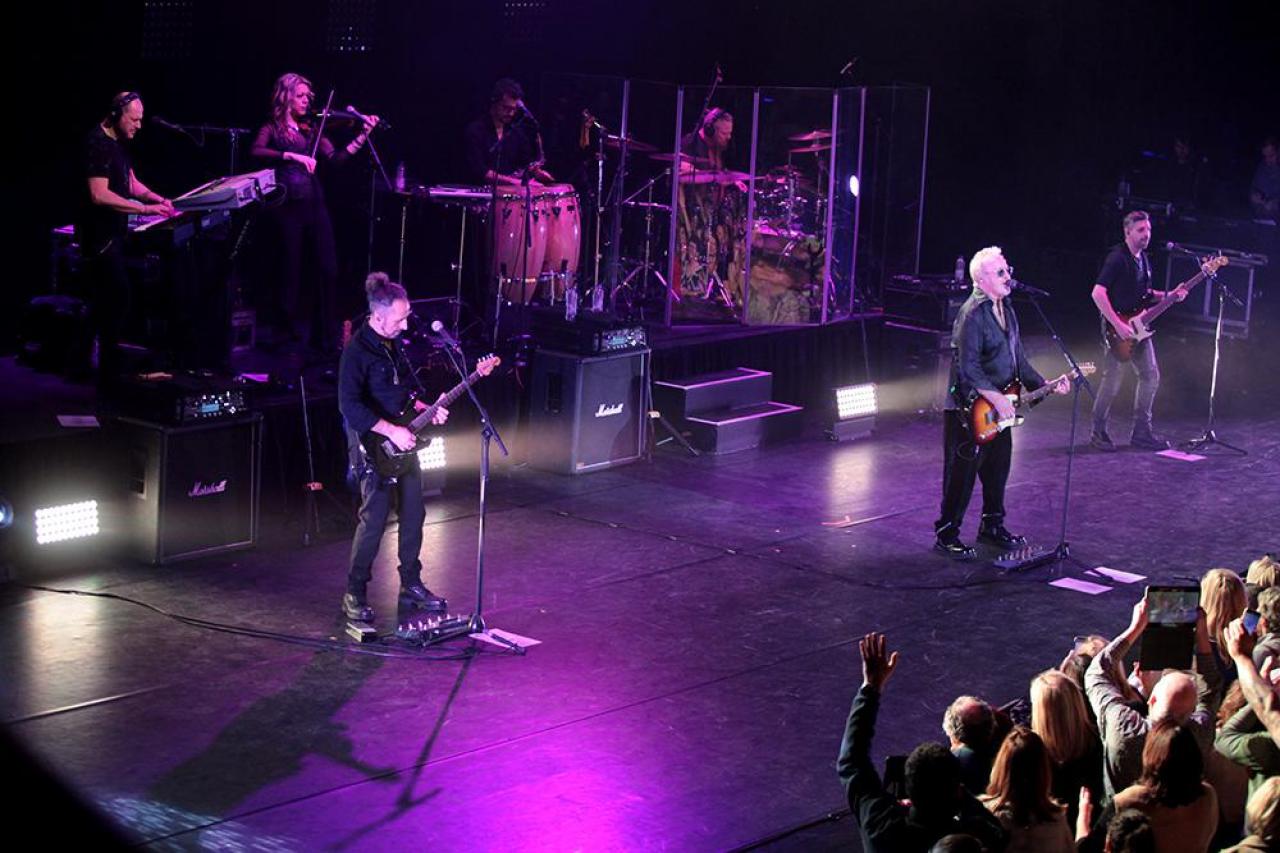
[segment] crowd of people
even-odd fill
[[[1193,648],[1184,668],[1144,669],[1137,660],[1125,665],[1150,626],[1150,592],[1135,604],[1129,624],[1115,637],[1081,636],[1056,666],[1031,677],[1028,697],[997,707],[981,697],[963,694],[952,702],[941,720],[946,741],[921,742],[906,758],[890,758],[882,775],[871,759],[873,733],[886,688],[900,661],[882,633],[868,633],[860,642],[863,679],[847,721],[836,768],[867,853],[925,851],[1165,853],[1280,850],[1280,561],[1270,554],[1253,561],[1244,577],[1232,569],[1214,568],[1201,578]]]

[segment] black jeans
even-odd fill
[[[423,540],[423,527],[425,519],[421,476],[416,464],[412,470],[394,481],[383,479],[367,465],[361,476],[361,503],[358,526],[353,540],[348,581],[348,591],[363,598],[372,574],[372,564],[377,555],[386,526],[394,494],[398,501],[398,537],[399,573],[402,586],[419,583],[422,566],[418,559]]]
[[[974,443],[964,421],[965,413],[957,409],[944,412],[944,445],[943,494],[939,519],[935,523],[935,534],[947,538],[957,537],[977,478],[982,481],[983,501],[982,524],[1001,525],[1005,517],[1004,494],[1011,463],[1012,447],[1011,430],[1006,429],[988,444],[980,446]]]
[[[131,288],[121,238],[116,238],[104,251],[86,258],[86,270],[88,274],[88,295],[91,308],[91,321],[99,343],[98,369],[99,385],[106,384],[119,375],[122,367],[119,346],[130,307]]]

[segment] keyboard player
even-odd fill
[[[77,212],[76,235],[81,251],[94,329],[98,339],[98,384],[100,388],[109,384],[121,371],[119,342],[130,301],[130,287],[125,265],[124,244],[130,214],[171,217],[176,213],[171,201],[150,189],[137,178],[133,168],[128,145],[142,127],[145,108],[139,94],[131,91],[118,93],[111,101],[108,114],[88,133],[83,156],[83,169],[88,183]]]

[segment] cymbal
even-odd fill
[[[707,184],[731,184],[749,181],[751,176],[747,173],[730,170],[723,170],[719,171],[697,171],[679,175],[679,183],[700,185]]]
[[[817,144],[809,146],[790,149],[789,153],[793,154],[816,153],[829,150],[831,148],[830,144]]]
[[[828,139],[832,137],[832,133],[824,130],[814,130],[805,133],[794,135],[788,137],[789,141],[802,142],[815,142],[819,140]]]
[[[627,147],[629,151],[637,153],[646,153],[659,151],[656,145],[646,143],[632,137],[627,139]],[[623,140],[621,136],[613,135],[606,135],[605,140],[605,146],[611,148],[620,149]]]

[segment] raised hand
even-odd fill
[[[863,680],[864,686],[871,686],[878,690],[882,690],[898,665],[898,652],[887,653],[885,635],[873,632],[864,636],[859,645],[862,660]]]

